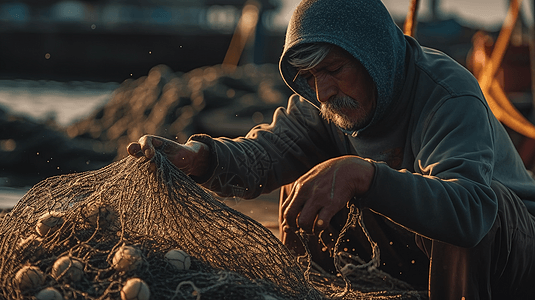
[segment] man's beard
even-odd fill
[[[373,110],[370,112],[366,112],[359,102],[347,96],[341,96],[330,99],[326,102],[321,103],[320,114],[325,120],[332,122],[340,128],[349,131],[356,131],[365,127],[371,120],[373,116]],[[352,117],[346,113],[352,111],[357,115]]]

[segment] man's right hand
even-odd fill
[[[208,146],[202,142],[191,141],[185,144],[181,144],[165,138],[152,135],[145,135],[136,142],[131,143],[127,146],[127,150],[130,155],[138,158],[144,156],[149,159],[155,156],[155,151],[157,150],[166,155],[169,161],[188,175],[197,176],[203,176],[208,169],[210,162],[210,152]]]

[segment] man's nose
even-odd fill
[[[337,94],[337,89],[334,81],[331,76],[326,75],[328,76],[320,76],[316,77],[315,82],[315,88],[317,100],[321,102],[325,102],[329,100],[329,99]]]

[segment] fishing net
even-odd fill
[[[213,194],[202,188],[170,163],[159,151],[152,160],[127,157],[97,170],[51,177],[36,184],[0,221],[0,299],[41,299],[59,299],[45,297],[42,291],[46,288],[56,290],[65,299],[149,299],[146,291],[150,289],[150,299],[258,299],[262,300],[285,299],[417,299],[423,297],[420,293],[376,269],[373,263],[366,264],[357,258],[346,255],[336,256],[341,275],[335,276],[316,272],[306,257],[296,260],[285,246],[270,231],[254,220],[228,207]],[[125,290],[134,277],[145,283],[130,291]],[[346,226],[354,226],[359,214],[353,212]],[[182,256],[169,257],[170,250],[182,250]]]

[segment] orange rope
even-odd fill
[[[492,83],[493,79],[506,51],[509,41],[517,19],[520,7],[522,0],[511,0],[509,9],[501,30],[492,53],[491,58],[487,63],[483,70],[479,79],[480,85],[484,92],[488,91]]]
[[[242,14],[236,27],[222,64],[223,67],[230,71],[234,70],[238,64],[243,51],[248,41],[254,37],[254,32],[259,18],[260,8],[260,3],[254,0],[248,0],[245,4],[242,10]]]
[[[492,111],[498,120],[513,130],[529,138],[535,139],[535,126],[521,115],[507,97],[499,83],[494,77],[503,59],[506,50],[514,27],[517,20],[520,7],[522,0],[512,0],[506,17],[490,58],[485,59],[485,64],[478,77],[479,82],[482,90]]]
[[[497,80],[494,80],[492,85],[491,85],[489,93],[485,93],[486,98],[492,111],[498,120],[500,120],[502,123],[518,133],[530,138],[535,139],[535,126],[524,117],[511,103]]]
[[[404,34],[407,35],[414,37],[416,29],[417,19],[417,13],[419,5],[419,0],[411,0],[410,6],[406,18],[404,25]]]

